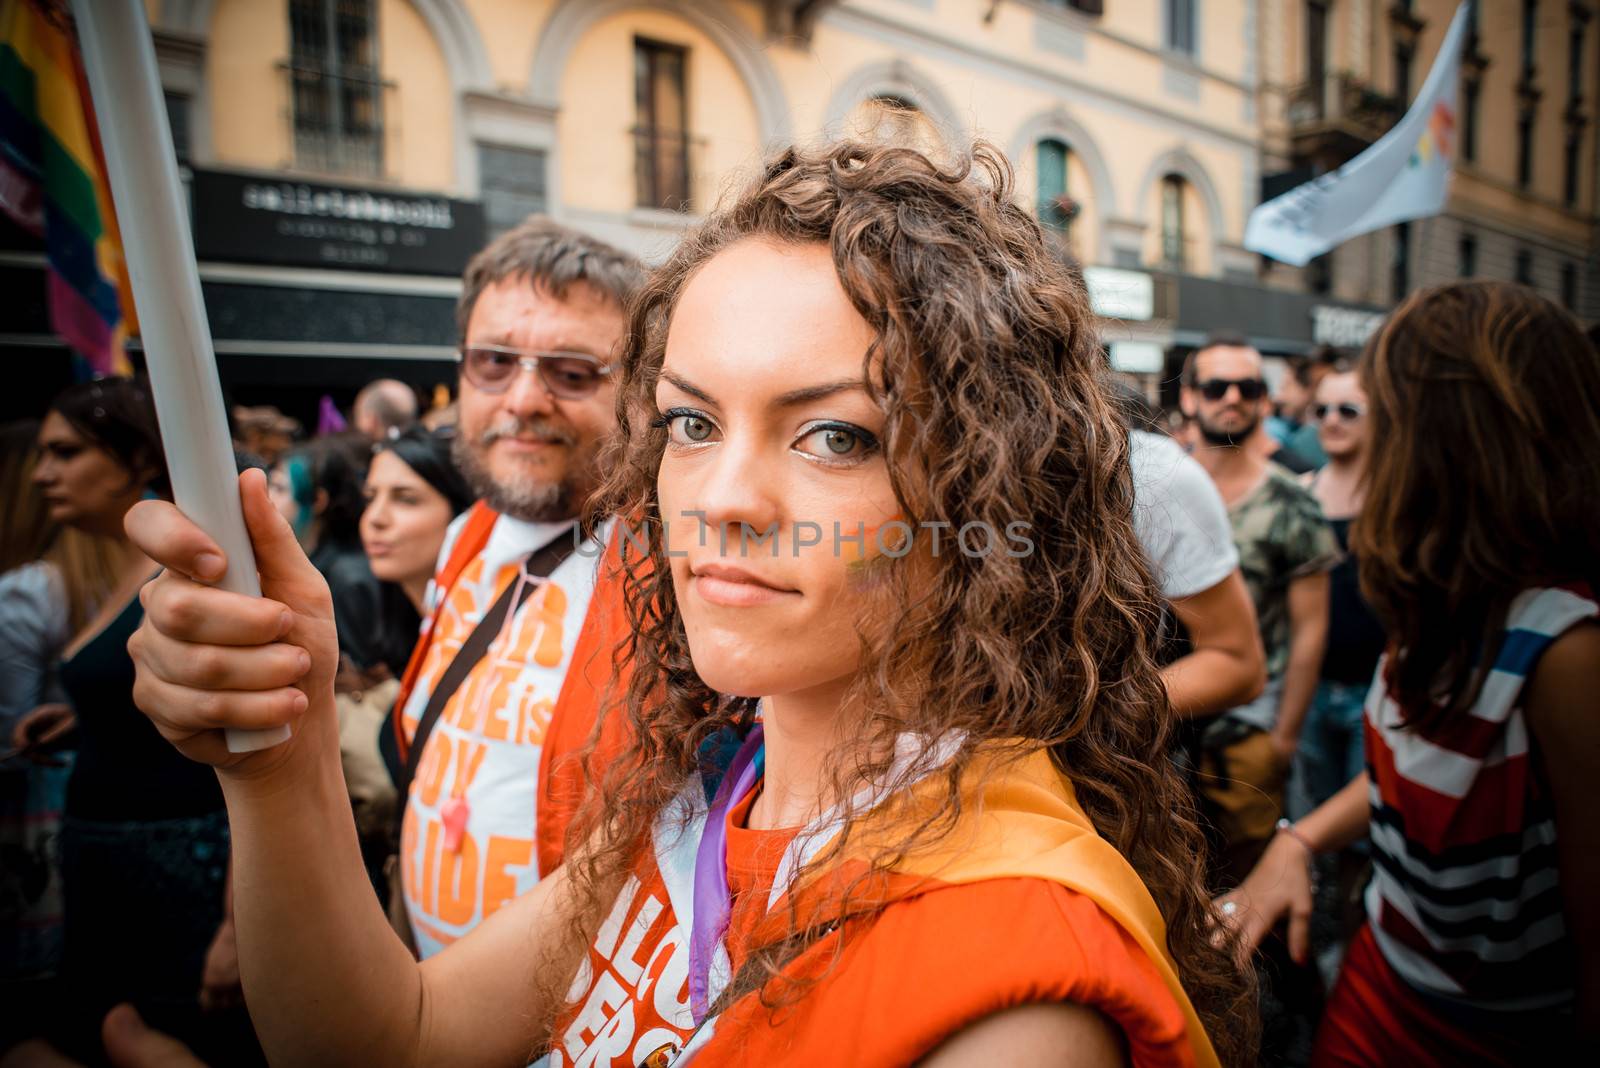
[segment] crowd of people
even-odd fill
[[[956,167],[905,149],[844,144],[783,153],[653,270],[590,235],[534,217],[480,251],[462,279],[458,395],[426,417],[409,385],[384,379],[361,391],[345,429],[298,440],[284,420],[247,409],[235,448],[263,597],[221,591],[222,551],[171,504],[154,406],[142,380],[107,378],[69,387],[37,422],[2,429],[0,534],[0,939],[6,947],[0,1065],[1009,1063],[1081,1065],[1515,1065],[1564,1061],[1600,1046],[1600,603],[1600,354],[1568,313],[1522,286],[1479,280],[1416,293],[1361,350],[1297,358],[1272,396],[1264,357],[1241,335],[1215,334],[1187,358],[1171,420],[1108,370],[1080,273],[1013,199],[1006,162],[982,149]],[[288,723],[288,743],[234,754],[221,733]]]

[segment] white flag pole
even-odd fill
[[[218,586],[232,591],[260,597],[259,581],[239,499],[236,468],[201,290],[181,183],[143,0],[71,0],[105,155],[110,189],[117,213],[176,505],[216,541],[227,556],[227,571]],[[289,738],[287,726],[269,731],[227,731],[228,750],[238,753],[268,748]]]

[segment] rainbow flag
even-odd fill
[[[125,337],[137,328],[117,226],[81,62],[69,20],[63,11],[38,0],[0,0],[0,207],[21,227],[45,239],[49,268],[47,286],[51,321],[57,332],[100,374],[131,372],[124,348]]]

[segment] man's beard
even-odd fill
[[[1202,437],[1210,445],[1220,447],[1237,447],[1243,445],[1253,434],[1261,422],[1259,417],[1250,420],[1237,431],[1224,431],[1211,426],[1204,417],[1197,415],[1196,421]]]
[[[489,471],[486,456],[493,443],[501,438],[529,434],[572,450],[579,443],[571,429],[542,418],[522,419],[508,418],[491,425],[474,440],[459,430],[452,443],[452,457],[476,495],[497,512],[526,522],[553,522],[571,519],[577,516],[593,487],[592,464],[573,452],[573,462],[559,481],[553,482],[540,478],[531,472],[520,472],[498,481]]]

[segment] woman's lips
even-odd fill
[[[747,607],[769,604],[784,598],[798,595],[798,591],[775,585],[741,568],[713,563],[691,568],[693,583],[700,597],[711,604],[732,607]]]

